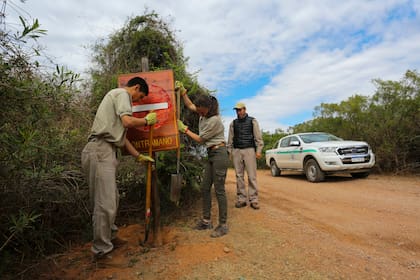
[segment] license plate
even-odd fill
[[[364,157],[355,157],[350,160],[353,162],[364,162],[365,161]]]

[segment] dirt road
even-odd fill
[[[366,179],[353,179],[349,177],[329,177],[326,182],[315,184],[307,182],[303,176],[289,175],[273,178],[268,171],[258,171],[261,210],[254,210],[249,207],[238,209],[234,208],[236,187],[233,170],[229,170],[226,186],[229,200],[229,234],[221,238],[209,238],[210,231],[195,231],[191,228],[199,214],[184,219],[164,228],[164,245],[157,248],[140,247],[137,241],[143,237],[143,225],[130,225],[120,229],[120,236],[129,240],[128,246],[116,249],[105,263],[91,263],[88,244],[75,248],[67,254],[53,257],[49,267],[39,278],[46,279],[409,279],[420,280],[420,177],[397,177],[372,175]],[[216,224],[217,208],[214,199],[213,220]]]

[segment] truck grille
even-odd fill
[[[366,155],[366,156],[356,158],[358,159],[356,162],[354,158],[350,157],[346,157],[341,159],[342,163],[345,164],[356,164],[365,163],[369,162],[371,157],[370,155]]]
[[[365,146],[356,146],[340,148],[337,151],[339,155],[353,155],[364,154],[368,154],[368,146],[364,145]]]

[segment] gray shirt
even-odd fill
[[[127,129],[122,125],[121,117],[125,115],[132,115],[131,95],[123,88],[117,88],[108,92],[103,99],[98,108],[91,130],[91,135],[103,138],[108,142],[113,143],[120,148],[124,145],[124,141]]]
[[[203,139],[206,146],[208,148],[215,145],[225,142],[224,133],[224,126],[221,119],[220,115],[216,115],[209,118],[204,117],[200,117],[199,122],[199,136]]]

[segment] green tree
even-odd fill
[[[78,232],[87,217],[83,198],[83,191],[79,189],[81,182],[81,176],[79,170],[80,152],[78,148],[87,128],[83,119],[84,105],[76,95],[79,76],[71,71],[57,66],[54,73],[45,73],[37,59],[42,55],[36,39],[47,32],[40,28],[38,20],[29,23],[21,16],[22,30],[14,34],[6,29],[0,32],[0,103],[2,107],[0,111],[0,238],[0,274],[8,269],[18,269],[10,263],[24,261],[28,258],[41,256],[55,250],[59,247],[65,247],[65,237]]]
[[[124,27],[110,35],[108,41],[99,41],[92,46],[94,67],[90,71],[92,83],[91,109],[93,113],[105,94],[111,89],[117,87],[117,78],[119,74],[141,72],[142,68],[141,61],[142,57],[148,57],[150,71],[172,69],[176,80],[182,81],[187,89],[193,101],[198,93],[209,94],[208,90],[199,85],[194,74],[189,74],[186,70],[188,60],[184,57],[182,46],[176,39],[168,24],[164,21],[154,12],[150,12],[146,10],[144,15],[129,18]],[[183,141],[183,149],[181,165],[181,170],[186,181],[181,203],[192,201],[198,192],[201,170],[201,164],[200,157],[204,156],[200,147],[186,138]],[[139,178],[144,178],[144,172],[137,172],[136,165],[130,164],[131,158],[123,158],[121,162],[121,167],[118,175],[121,189],[129,194],[121,204],[121,208],[134,209],[129,207],[130,203],[138,203],[138,193],[144,192],[144,180]],[[162,206],[168,205],[169,191],[171,174],[176,173],[176,160],[175,151],[157,152],[157,169],[162,200]],[[187,110],[181,109],[181,115],[184,122],[198,132],[198,116]],[[128,201],[130,197],[132,201]]]
[[[413,170],[420,167],[420,131],[419,127],[420,113],[420,78],[418,72],[408,70],[401,81],[385,81],[378,79],[373,81],[377,89],[372,97],[355,95],[338,104],[332,103],[323,103],[315,108],[314,119],[293,127],[294,132],[323,131],[331,133],[345,139],[360,140],[365,140],[372,146],[377,158],[377,169],[383,171]]]
[[[414,71],[407,71],[401,81],[384,81],[379,79],[373,80],[378,89],[371,99],[369,108],[368,123],[368,132],[367,139],[375,148],[380,170],[388,171],[409,170],[415,168],[419,168],[420,161],[420,77],[418,73]]]

